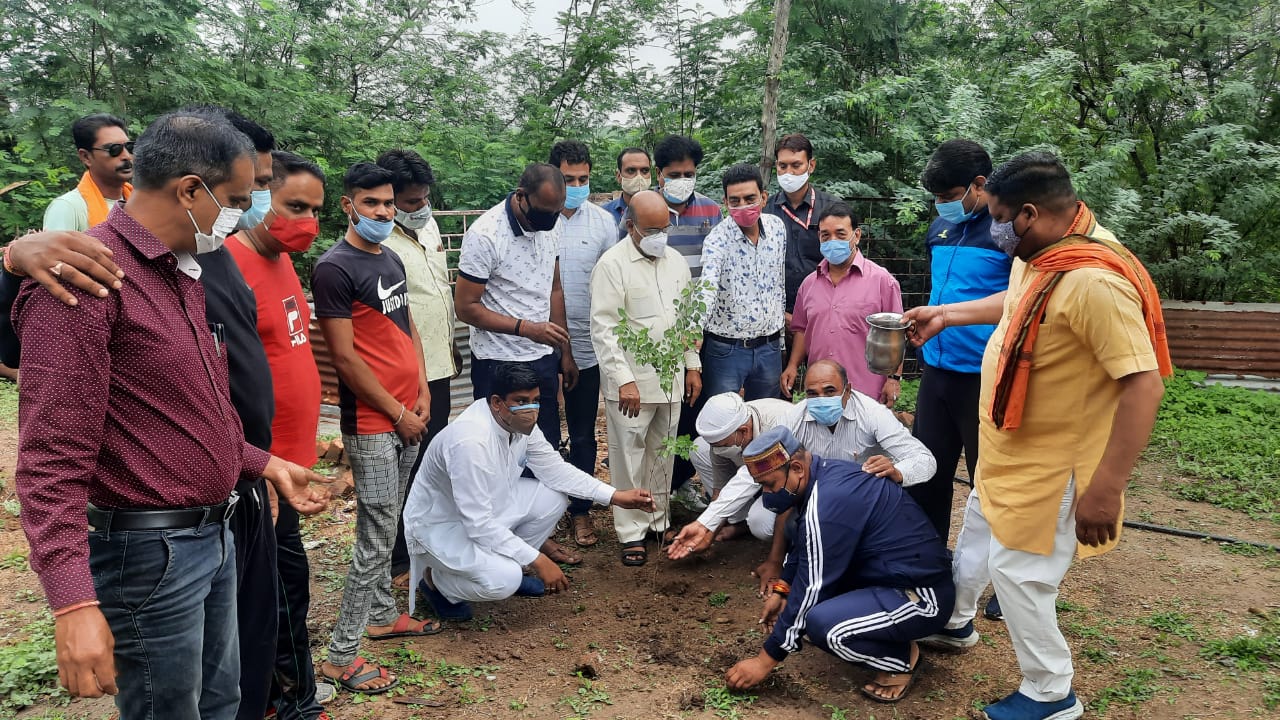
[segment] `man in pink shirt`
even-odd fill
[[[900,284],[887,270],[862,255],[857,248],[861,237],[860,220],[847,203],[837,202],[824,209],[819,219],[820,250],[824,258],[816,270],[804,279],[797,293],[791,324],[794,335],[789,362],[779,380],[784,395],[790,395],[801,363],[810,365],[822,359],[832,359],[847,370],[849,383],[854,389],[892,408],[899,394],[901,375],[880,376],[868,370],[864,355],[868,331],[867,316],[879,312],[903,312]]]

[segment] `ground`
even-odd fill
[[[922,674],[907,700],[896,706],[876,705],[856,692],[869,675],[810,647],[787,661],[760,687],[746,695],[724,691],[723,672],[736,661],[758,652],[762,636],[754,580],[749,573],[766,549],[752,540],[717,545],[707,557],[676,563],[659,559],[652,543],[647,567],[622,568],[606,510],[595,512],[595,523],[604,539],[572,573],[569,594],[476,606],[477,619],[421,640],[365,644],[361,653],[391,665],[402,677],[400,695],[364,697],[344,693],[328,710],[334,718],[397,720],[413,718],[879,718],[946,719],[971,717],[976,706],[999,698],[1016,688],[1019,673],[1002,623],[978,619],[982,642],[965,654],[926,653]],[[1076,690],[1090,707],[1090,718],[1272,718],[1280,701],[1280,553],[1128,529],[1118,551],[1073,566],[1059,600],[1060,622],[1076,656]],[[21,650],[46,667],[48,643],[28,642],[32,636],[48,636],[47,614],[37,580],[24,563],[27,547],[10,502],[0,520],[0,701],[0,717],[99,719],[113,715],[109,701],[71,701],[34,690],[36,705],[18,713],[12,699],[26,672],[13,658]],[[1182,480],[1164,465],[1146,461],[1138,470],[1129,495],[1129,518],[1272,544],[1280,543],[1280,526],[1239,513],[1176,498],[1172,491]],[[317,658],[322,657],[347,568],[354,506],[349,496],[307,523],[304,530],[313,562],[312,638]],[[0,474],[5,484],[2,500],[11,500],[16,437],[13,418],[0,416]],[[956,521],[964,489],[957,485]]]

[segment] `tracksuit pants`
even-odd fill
[[[937,632],[944,624],[955,601],[955,588],[948,579],[932,586],[907,590],[887,587],[869,587],[854,590],[816,604],[806,615],[806,634],[812,644],[844,660],[884,672],[905,672],[910,670],[910,642]]]

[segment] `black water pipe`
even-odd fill
[[[1157,525],[1149,523],[1133,521],[1124,521],[1123,526],[1130,528],[1201,540],[1211,540],[1217,542],[1244,545],[1255,547],[1280,553],[1280,546],[1238,539],[1230,537],[1166,526]]]

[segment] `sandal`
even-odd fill
[[[884,704],[895,704],[901,701],[906,696],[916,680],[916,672],[919,667],[921,658],[917,649],[916,661],[905,673],[890,673],[888,677],[892,680],[905,676],[905,681],[900,683],[892,682],[888,683],[878,682],[874,679],[860,688],[862,694],[872,700]],[[898,690],[898,694],[891,698],[884,697],[868,689],[868,686],[873,686],[877,689],[884,690]]]
[[[590,515],[571,516],[571,525],[575,543],[580,547],[590,547],[596,545],[599,539],[596,533]]]
[[[400,589],[407,590],[410,586],[410,573],[406,571],[395,576],[392,581],[392,587],[395,589]]]
[[[407,613],[403,613],[397,619],[389,632],[377,634],[366,631],[368,637],[372,640],[382,640],[407,637],[414,637],[434,635],[442,631],[443,627],[441,623],[434,619],[416,620]]]
[[[387,685],[375,688],[361,688],[360,686],[374,679],[390,677],[385,668],[371,665],[362,657],[357,657],[342,675],[337,678],[327,678],[350,692],[368,695],[380,694],[390,690],[398,685],[399,679],[395,678]],[[365,668],[375,668],[362,672]]]
[[[645,565],[647,561],[647,549],[644,540],[638,540],[621,544],[621,563],[625,566],[636,567]]]
[[[646,533],[646,538],[659,542],[664,547],[670,544],[678,534],[678,531],[674,528],[669,527],[660,534],[656,531],[650,530]]]
[[[560,564],[574,566],[582,564],[583,558],[573,554],[563,546],[556,542],[549,539],[543,545],[541,549],[544,554],[555,563]]]

